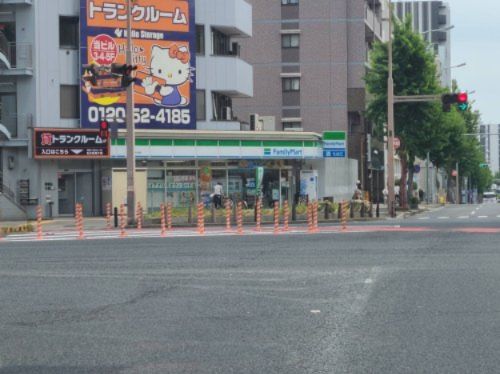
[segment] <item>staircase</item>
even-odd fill
[[[20,205],[16,202],[15,195],[13,191],[2,183],[0,183],[0,221],[11,220],[27,220],[27,213],[25,208]]]

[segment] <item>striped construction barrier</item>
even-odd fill
[[[204,209],[204,205],[203,203],[199,203],[197,206],[197,219],[198,217],[197,224],[198,234],[203,235],[205,235],[205,224]]]
[[[226,199],[225,204],[225,211],[226,227],[226,231],[230,232],[231,230],[232,232],[231,221],[231,203],[229,199]]]
[[[274,234],[278,234],[280,231],[280,218],[279,203],[280,202],[276,201],[274,203]]]
[[[239,201],[237,205],[237,233],[240,235],[244,234],[243,233],[243,205],[241,201]]]
[[[42,206],[40,205],[38,205],[36,209],[36,218],[37,234],[37,238],[38,240],[42,240],[43,239],[42,222],[42,217],[43,215],[42,210]]]
[[[160,217],[161,233],[161,237],[165,237],[166,235],[166,226],[165,209],[165,205],[162,203],[160,206]]]
[[[119,212],[120,216],[120,237],[124,238],[127,237],[126,228],[127,215],[125,209],[124,204],[122,204],[121,203]]]
[[[285,200],[283,206],[283,216],[284,214],[283,222],[283,231],[287,232],[288,230],[289,232],[289,205],[287,200]]]

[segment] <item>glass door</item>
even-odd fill
[[[58,189],[59,215],[74,215],[75,203],[75,176],[74,172],[69,174],[60,174],[58,180]]]

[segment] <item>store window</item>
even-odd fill
[[[299,4],[299,0],[281,0],[281,4],[284,5],[297,5]]]
[[[196,170],[171,170],[167,169],[166,180],[166,186],[167,200],[172,203],[174,207],[187,207],[196,204]]]
[[[233,119],[232,110],[232,99],[225,95],[215,92],[212,93],[213,110],[214,108],[213,117],[214,120],[225,121],[229,121]]]
[[[148,212],[151,213],[159,211],[161,204],[165,202],[166,193],[165,174],[165,170],[159,170],[149,169],[147,176],[147,190]]]
[[[61,16],[59,18],[59,30],[60,48],[79,49],[79,17]]]
[[[205,53],[205,30],[204,25],[196,25],[196,54],[200,55],[204,55]]]
[[[196,94],[197,120],[200,121],[205,121],[206,119],[206,91],[204,90],[196,90]]]

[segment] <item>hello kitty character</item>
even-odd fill
[[[188,99],[180,94],[179,87],[189,81],[191,81],[192,73],[192,69],[190,65],[190,53],[187,47],[183,46],[178,46],[174,44],[168,48],[162,48],[156,45],[152,47],[150,66],[150,76],[144,79],[141,84],[144,88],[147,95],[152,96],[157,92],[162,96],[161,100],[157,99],[153,99],[156,105],[168,107],[185,106],[189,104]],[[161,84],[153,78],[161,79],[167,83]]]

